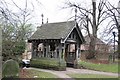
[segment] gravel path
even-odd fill
[[[103,72],[91,70],[83,69],[77,69],[71,68],[67,68],[66,71],[57,71],[44,69],[32,68],[28,68],[30,69],[34,69],[39,71],[48,72],[53,74],[59,77],[60,78],[64,78],[66,80],[70,79],[68,80],[75,80],[66,74],[76,74],[74,73],[83,74],[96,74],[105,75],[118,77],[118,74],[117,73]]]

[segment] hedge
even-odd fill
[[[66,70],[66,64],[64,60],[61,60],[61,64],[59,60],[60,59],[50,58],[38,58],[36,59],[31,59],[30,64],[31,67],[41,68],[46,69],[61,70]]]
[[[19,64],[15,61],[11,59],[9,60],[8,60],[3,64],[2,71],[2,77],[5,78],[14,78],[19,77]]]

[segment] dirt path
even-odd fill
[[[34,69],[39,71],[48,72],[53,74],[59,77],[60,78],[67,78],[65,80],[69,79],[70,80],[75,80],[73,79],[69,76],[66,74],[72,74],[76,73],[81,74],[96,74],[105,75],[118,77],[118,74],[117,73],[103,72],[91,70],[83,69],[77,69],[71,68],[67,68],[66,71],[57,71],[44,69],[32,68],[28,68],[30,69]]]

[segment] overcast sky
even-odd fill
[[[70,10],[72,9],[63,9],[61,8],[65,6],[64,3],[68,0],[38,0],[41,2],[42,6],[42,7],[37,10],[39,11],[35,13],[39,13],[39,12],[43,13],[45,17],[44,16],[44,21],[46,21],[47,16],[48,18],[50,23],[51,22],[59,22],[68,20],[71,16],[74,16],[74,12],[72,11]],[[91,4],[91,0],[70,0],[68,1],[79,3],[81,5],[86,6],[86,8],[90,8],[89,7]],[[110,2],[116,5],[117,4],[119,0],[109,0]],[[41,17],[40,14],[37,14],[39,18],[38,21]],[[99,0],[95,0],[97,1]]]
[[[90,7],[92,3],[90,2],[93,0],[28,0],[28,9],[32,10],[34,5],[34,11],[32,13],[33,18],[31,19],[30,23],[32,23],[36,25],[37,26],[41,25],[42,21],[41,16],[42,12],[44,15],[44,23],[48,22],[47,21],[47,17],[48,19],[48,21],[49,23],[54,22],[61,22],[66,21],[70,18],[76,14],[73,13],[75,12],[70,9],[71,8],[65,9],[63,9],[61,8],[65,6],[65,2],[69,1],[71,2],[78,3],[78,4],[87,8],[91,8]],[[8,3],[9,3],[9,7],[13,12],[17,12],[18,10],[12,2],[12,0],[4,0]],[[27,0],[13,0],[20,8],[25,8],[25,1]],[[120,0],[109,0],[111,3],[112,4],[116,6],[118,5],[118,1]],[[95,1],[99,2],[99,0],[97,0]],[[102,29],[101,30],[102,32]]]
[[[37,22],[40,23],[41,23],[41,13],[45,14],[44,15],[44,20],[46,23],[46,18],[50,19],[49,20],[49,22],[56,22],[67,21],[70,17],[74,16],[74,11],[71,11],[71,9],[63,9],[61,8],[65,6],[65,4],[63,3],[67,2],[67,0],[38,0],[40,1],[42,5],[41,4],[41,9],[40,7],[38,8],[37,8],[36,12],[37,18]],[[87,7],[85,8],[89,8],[91,4],[91,0],[69,0],[69,1],[79,3],[81,5]],[[117,5],[119,0],[109,0],[112,4]],[[97,1],[99,0],[95,0]]]
[[[68,1],[68,0],[32,0],[28,0],[28,8],[31,9],[33,8],[32,4],[33,6],[34,4],[34,10],[33,15],[32,22],[37,25],[38,23],[38,25],[41,24],[41,15],[43,12],[44,16],[44,22],[45,22],[47,21],[47,17],[49,22],[58,22],[67,21],[70,17],[74,16],[74,12],[72,11],[70,10],[72,9],[63,9],[61,8],[65,6],[65,5],[64,3]],[[79,4],[86,7],[87,8],[89,8],[92,3],[90,2],[93,0],[69,0],[69,1],[76,3],[80,3]],[[25,6],[25,1],[27,0],[13,0],[19,7],[24,8]],[[16,6],[15,8],[12,2],[12,0],[6,0],[6,2],[10,4],[10,6],[13,11],[17,11],[17,10]],[[111,3],[117,5],[119,0],[109,0]],[[100,0],[95,0],[98,1]]]

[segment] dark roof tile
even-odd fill
[[[29,38],[29,40],[34,39],[58,39],[65,38],[75,25],[75,22],[73,21],[66,21],[68,22],[63,22],[53,23],[49,23],[41,25],[41,27],[39,27],[35,33]]]

